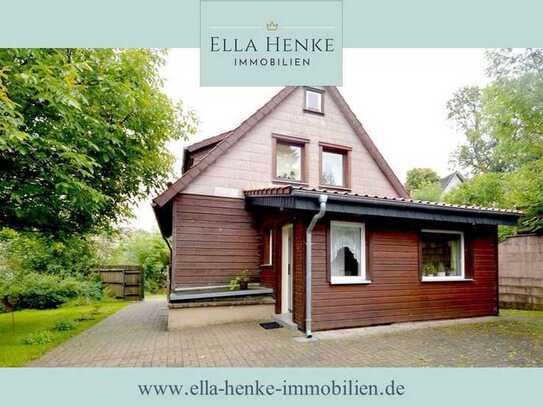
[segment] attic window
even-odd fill
[[[324,114],[324,91],[319,89],[311,88],[305,88],[305,95],[304,110],[313,113]]]
[[[320,186],[326,188],[332,188],[349,189],[351,184],[351,147],[335,145],[321,142],[319,143],[320,149]]]

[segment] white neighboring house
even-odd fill
[[[451,191],[461,184],[465,182],[466,179],[458,172],[456,171],[440,179],[440,183],[442,191],[442,196],[443,196]]]

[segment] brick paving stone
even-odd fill
[[[255,321],[186,329],[179,331],[167,331],[167,302],[155,300],[131,304],[79,335],[70,339],[31,364],[31,366],[54,367],[113,366],[120,367],[173,366],[182,367],[370,367],[465,366],[492,367],[496,366],[543,367],[543,312],[503,317],[494,321],[434,327],[374,335],[300,342],[293,339],[302,334],[287,328],[264,330]]]

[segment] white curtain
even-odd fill
[[[352,252],[360,267],[361,261],[361,228],[358,226],[336,225],[332,225],[332,239],[331,243],[332,265],[332,275],[344,275],[344,248],[348,248]]]
[[[449,275],[460,275],[459,270],[458,263],[460,255],[460,248],[459,241],[457,240],[452,240],[450,245],[451,249],[451,271]]]

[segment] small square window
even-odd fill
[[[464,265],[464,237],[462,232],[450,231],[423,230],[421,234],[421,247],[422,257],[421,261],[422,267],[422,281],[428,281],[461,280],[465,278]]]
[[[312,89],[305,89],[305,103],[304,107],[307,111],[319,113],[323,113],[323,92],[318,90]]]

